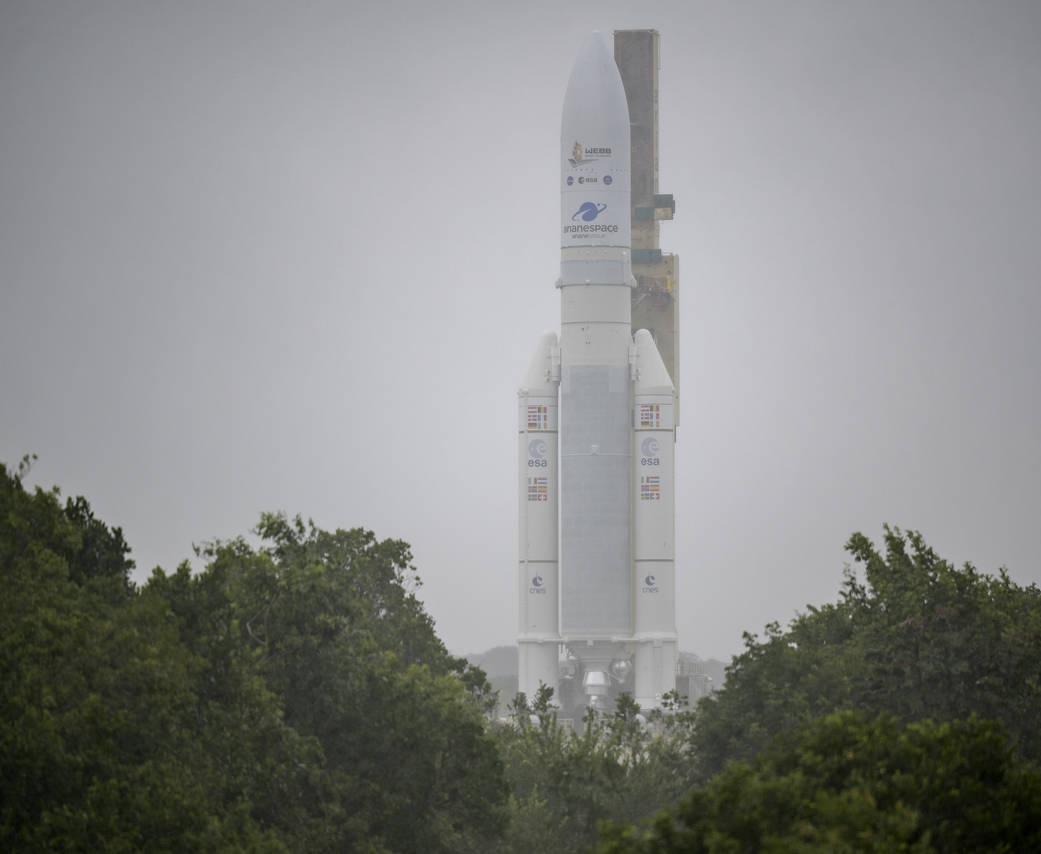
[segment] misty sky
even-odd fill
[[[662,225],[662,247],[681,256],[682,419],[677,443],[677,611],[682,649],[720,658],[741,650],[741,632],[837,597],[849,534],[858,529],[878,540],[883,522],[918,529],[942,556],[992,572],[1004,564],[1018,583],[1041,582],[1035,533],[1041,513],[1041,4],[1032,2],[466,2],[0,2],[0,462],[38,453],[30,481],[88,497],[100,519],[123,528],[142,578],[192,557],[192,543],[247,534],[265,509],[299,513],[326,528],[362,526],[412,544],[424,600],[449,648],[460,653],[513,642],[516,631],[516,390],[541,331],[559,328],[559,120],[573,57],[590,29],[656,28],[661,32],[660,190],[677,198],[676,221]]]

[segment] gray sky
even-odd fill
[[[449,648],[462,653],[513,641],[516,628],[516,389],[541,331],[558,327],[559,118],[569,70],[587,31],[654,27],[662,33],[660,189],[677,197],[677,220],[662,226],[662,248],[681,255],[683,416],[677,449],[678,615],[682,649],[720,658],[741,650],[741,632],[837,597],[847,536],[858,529],[877,539],[884,521],[919,530],[944,557],[992,571],[1004,564],[1020,584],[1041,581],[1034,529],[1041,518],[1041,5],[1033,2],[442,2],[0,2],[0,461],[38,453],[31,480],[87,496],[101,519],[124,528],[142,577],[191,557],[191,543],[248,533],[264,509],[300,513],[326,528],[362,526],[412,543],[426,604]]]

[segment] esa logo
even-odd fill
[[[536,594],[546,595],[547,592],[544,587],[544,581],[541,575],[535,575],[531,580],[531,585],[529,588],[529,593]]]
[[[548,467],[548,462],[547,458],[548,452],[548,446],[545,440],[541,439],[534,439],[529,444],[529,453],[528,464],[529,468],[544,468]]]
[[[641,459],[640,464],[643,466],[660,466],[660,457],[658,456],[660,449],[660,444],[656,438],[648,437],[643,440],[641,447]]]
[[[656,576],[649,574],[644,578],[644,585],[642,588],[642,592],[647,593],[659,593],[659,588],[657,585]]]

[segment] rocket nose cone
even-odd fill
[[[595,30],[590,32],[584,41],[575,65],[589,62],[596,59],[613,63],[613,58],[607,41],[601,32]]]
[[[562,249],[597,246],[628,247],[630,242],[630,134],[628,105],[621,77],[606,39],[598,32],[592,32],[584,42],[572,70],[564,100],[561,123],[561,205]]]
[[[585,39],[574,64],[568,84],[568,92],[575,88],[586,92],[603,87],[607,82],[612,89],[616,80],[621,87],[621,80],[610,47],[602,34],[598,31],[593,31]]]
[[[629,117],[628,105],[621,77],[607,42],[599,32],[593,31],[585,40],[573,67],[565,95],[562,119],[563,125],[599,125],[602,129],[617,133],[625,132],[627,146]]]

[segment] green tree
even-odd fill
[[[735,762],[706,786],[690,792],[676,809],[661,813],[645,831],[619,823],[605,830],[597,854],[737,854],[741,852],[932,852],[956,854],[968,851],[1037,851],[1041,845],[1041,774],[1014,757],[999,723],[974,718],[963,722],[936,723],[929,720],[903,725],[890,715],[872,720],[851,712],[834,713],[776,740],[751,763]]]
[[[519,693],[511,706],[512,723],[498,727],[497,736],[510,787],[510,825],[502,852],[542,851],[551,854],[586,850],[596,843],[598,825],[609,819],[634,821],[648,817],[659,808],[674,803],[690,784],[690,761],[685,748],[692,715],[678,708],[677,698],[669,698],[677,707],[644,715],[630,695],[621,695],[612,714],[588,713],[581,734],[559,724],[552,701],[553,691],[544,685],[531,701]]]
[[[96,520],[82,497],[61,506],[57,490],[28,492],[21,485],[25,467],[12,475],[0,464],[0,575],[5,593],[0,599],[0,838],[2,850],[110,851],[256,848],[260,850],[281,850],[273,838],[255,826],[240,799],[215,807],[211,797],[215,769],[191,729],[194,660],[181,643],[160,602],[135,596],[127,578],[127,550],[120,534]]]
[[[210,797],[216,809],[245,803],[252,821],[274,833],[288,850],[322,851],[335,847],[339,839],[335,789],[327,773],[321,743],[315,738],[301,735],[285,721],[283,700],[268,686],[255,653],[238,622],[226,577],[212,567],[193,576],[186,562],[169,576],[157,570],[139,596],[164,612],[177,633],[183,649],[191,656],[192,703],[183,720],[213,769]]]
[[[745,634],[746,650],[731,663],[723,689],[700,703],[693,743],[702,782],[722,770],[728,760],[753,758],[774,736],[836,710],[855,709],[871,714],[892,713],[905,722],[927,717],[943,720],[978,716],[1003,720],[1015,748],[1025,757],[1041,761],[1041,734],[1036,726],[1036,710],[1041,702],[1041,593],[1036,586],[1018,587],[1003,570],[995,577],[983,575],[968,563],[959,568],[939,558],[918,533],[886,528],[884,554],[859,532],[846,545],[861,571],[847,569],[839,601],[798,615],[785,631],[777,623],[769,625],[763,638]]]
[[[67,499],[64,508],[59,501],[60,493],[57,487],[47,491],[38,488],[31,494],[21,486],[36,456],[26,455],[13,473],[0,463],[0,565],[12,571],[44,550],[65,563],[69,580],[81,585],[91,580],[107,580],[108,584],[95,584],[94,590],[116,600],[127,598],[134,588],[129,576],[135,563],[128,557],[130,550],[119,527],[110,528],[95,518],[87,500],[81,496]]]
[[[158,569],[140,590],[130,584],[128,550],[121,533],[96,519],[84,498],[61,504],[58,490],[28,492],[22,486],[25,464],[15,474],[0,471],[0,707],[0,849],[15,851],[260,851],[459,852],[492,850],[505,822],[505,781],[484,717],[490,694],[484,674],[448,654],[414,593],[417,583],[407,545],[358,530],[329,533],[277,515],[262,517],[258,550],[239,539],[206,548],[208,566],[194,576],[186,563],[169,575]]]
[[[405,542],[379,540],[364,530],[327,532],[280,514],[264,515],[257,530],[263,545],[255,550],[242,539],[209,545],[204,552],[210,563],[197,584],[208,586],[201,610],[188,599],[174,608],[188,624],[200,612],[209,622],[208,627],[186,629],[186,642],[205,644],[196,651],[210,661],[225,661],[228,654],[263,680],[280,704],[286,725],[321,748],[322,815],[314,817],[325,836],[306,839],[308,850],[338,850],[370,843],[390,851],[432,851],[485,850],[503,829],[506,792],[496,748],[485,730],[484,712],[489,691],[484,675],[448,654],[414,592],[419,583]],[[222,644],[232,644],[230,653],[214,654]]]

